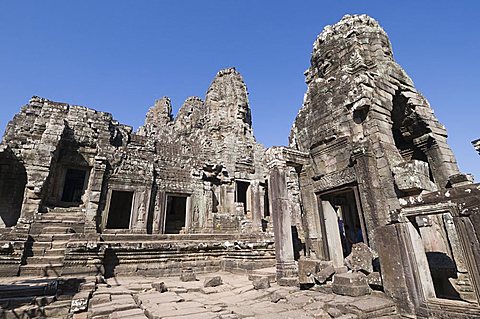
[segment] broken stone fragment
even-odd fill
[[[368,273],[367,278],[368,284],[372,287],[381,287],[383,284],[381,276],[379,272],[373,272],[369,274]]]
[[[364,243],[358,243],[352,245],[352,251],[349,256],[345,257],[345,265],[350,269],[354,271],[361,271],[367,274],[373,272],[373,261],[374,255],[370,248]]]
[[[208,287],[214,287],[222,285],[223,283],[221,276],[214,276],[212,277],[206,277],[203,285],[205,288]]]
[[[371,290],[369,286],[367,281],[367,277],[362,273],[356,272],[352,272],[354,273],[335,274],[333,278],[332,291],[337,294],[342,295],[356,297],[365,295],[370,294]]]
[[[286,300],[286,298],[287,292],[280,290],[276,290],[278,291],[274,291],[271,296],[271,302],[276,303],[280,301],[281,300]]]
[[[270,287],[270,281],[268,277],[267,276],[264,276],[256,278],[253,281],[253,285],[254,289],[258,290],[262,289],[266,289]]]
[[[185,268],[187,269],[183,269],[180,276],[180,280],[184,282],[195,281],[197,280],[196,276],[192,268]]]
[[[331,261],[325,261],[314,259],[301,257],[298,263],[299,283],[302,284],[306,284],[318,282],[323,283],[331,277],[335,272],[335,270]]]
[[[331,263],[324,268],[318,272],[317,273],[315,277],[315,279],[319,284],[323,284],[331,278],[335,273],[335,269]]]
[[[314,281],[313,277],[317,270],[317,264],[318,260],[303,258],[303,257],[299,259],[298,264],[299,283],[302,284],[314,283]]]
[[[159,282],[161,283],[152,283],[152,288],[153,288],[157,291],[161,293],[167,292],[168,290],[164,282]]]
[[[87,309],[90,295],[90,291],[82,291],[76,294],[75,294],[73,298],[72,298],[70,310],[72,313],[76,313],[84,311]]]
[[[425,162],[418,160],[413,160],[401,163],[393,167],[392,170],[394,174],[395,183],[398,189],[409,194],[419,194],[422,190],[434,191],[437,189],[435,184],[430,180],[429,173],[429,164]]]
[[[343,312],[340,310],[334,307],[330,307],[326,309],[327,314],[328,312],[329,317],[337,318],[343,315]]]
[[[322,309],[319,309],[315,311],[314,318],[317,319],[328,319],[332,318],[327,311],[326,311]]]

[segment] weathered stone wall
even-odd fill
[[[186,234],[201,233],[258,234],[258,240],[262,240],[262,222],[265,206],[266,169],[263,160],[264,147],[256,142],[252,132],[251,117],[246,86],[240,74],[233,67],[218,72],[207,93],[205,101],[197,97],[188,98],[174,118],[170,101],[167,97],[157,100],[146,116],[145,124],[135,132],[128,126],[119,123],[109,114],[82,107],[35,97],[9,123],[0,148],[1,181],[0,186],[0,212],[3,225],[22,227],[37,239],[28,243],[26,264],[35,259],[40,245],[53,247],[52,238],[68,237],[75,241],[72,249],[65,249],[65,258],[58,254],[58,260],[62,260],[66,273],[99,271],[106,248],[100,241],[101,234],[126,235],[115,247],[126,252],[119,258],[121,263],[132,263],[150,250],[128,244],[142,233],[159,234],[166,232],[169,207],[167,203],[179,198],[185,201],[183,207],[185,216],[174,222],[173,231]],[[231,265],[238,263],[240,259],[228,253]],[[158,269],[158,265],[148,262],[146,266]],[[268,258],[266,263],[259,261],[256,267],[271,263]],[[32,264],[27,271],[36,272]],[[18,267],[19,259],[15,259],[14,267]],[[13,191],[14,196],[2,196]]]
[[[314,43],[310,67],[305,73],[308,86],[303,105],[297,116],[290,135],[290,147],[309,154],[310,160],[298,174],[306,232],[307,254],[323,260],[332,260],[336,267],[343,266],[343,259],[348,251],[348,234],[354,226],[362,231],[362,240],[378,252],[385,292],[396,299],[403,312],[412,313],[417,297],[411,281],[412,272],[416,272],[407,262],[408,248],[400,239],[403,225],[395,223],[392,212],[398,211],[404,198],[454,186],[459,183],[469,183],[469,178],[459,172],[454,156],[446,141],[447,137],[446,130],[436,119],[428,102],[415,88],[412,81],[401,67],[394,60],[391,45],[386,33],[375,20],[365,15],[346,16],[337,24],[325,27]],[[350,214],[352,207],[356,207],[357,220],[348,222],[345,216]],[[438,220],[438,227],[443,227],[443,221]],[[340,234],[333,232],[336,227],[340,228]]]

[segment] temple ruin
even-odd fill
[[[480,184],[475,184],[471,175],[461,173],[447,141],[447,130],[436,118],[428,102],[416,89],[411,79],[395,61],[387,34],[375,20],[365,15],[344,16],[336,25],[326,27],[314,42],[310,68],[305,73],[307,88],[303,104],[292,126],[288,146],[265,148],[254,139],[247,88],[240,74],[234,67],[218,71],[204,98],[189,97],[174,117],[169,97],[161,98],[149,109],[143,126],[136,130],[115,120],[111,114],[34,96],[8,124],[0,146],[0,276],[7,278],[22,277],[75,278],[137,276],[182,276],[223,271],[260,276],[260,269],[275,269],[267,278],[284,287],[298,287],[304,290],[331,289],[331,293],[354,297],[368,295],[376,290],[395,304],[390,316],[367,316],[363,318],[480,318]],[[480,153],[479,140],[472,142]]]

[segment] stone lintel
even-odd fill
[[[277,166],[285,166],[300,167],[309,163],[309,153],[299,151],[288,147],[283,147],[275,146],[267,149],[266,153],[267,165],[269,168]]]

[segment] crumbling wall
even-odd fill
[[[310,154],[310,161],[298,175],[308,236],[306,240],[310,252],[319,259],[329,260],[337,253],[331,250],[345,250],[344,243],[353,227],[361,229],[363,241],[379,253],[385,291],[398,300],[402,311],[412,312],[413,304],[409,279],[411,272],[401,254],[391,254],[395,251],[406,249],[398,239],[399,226],[392,223],[392,213],[400,208],[400,200],[405,197],[452,186],[460,173],[453,154],[447,143],[446,129],[436,119],[428,102],[416,89],[412,81],[401,67],[395,62],[388,36],[375,20],[365,15],[346,16],[337,24],[325,27],[314,43],[310,67],[305,73],[308,86],[303,105],[297,116],[290,135],[290,147]],[[337,224],[340,229],[340,240],[334,240],[322,220],[331,211],[333,215],[332,225]],[[347,226],[346,207],[356,207],[360,223],[354,222]],[[352,202],[345,206],[346,197]],[[331,244],[336,241],[338,247]]]

